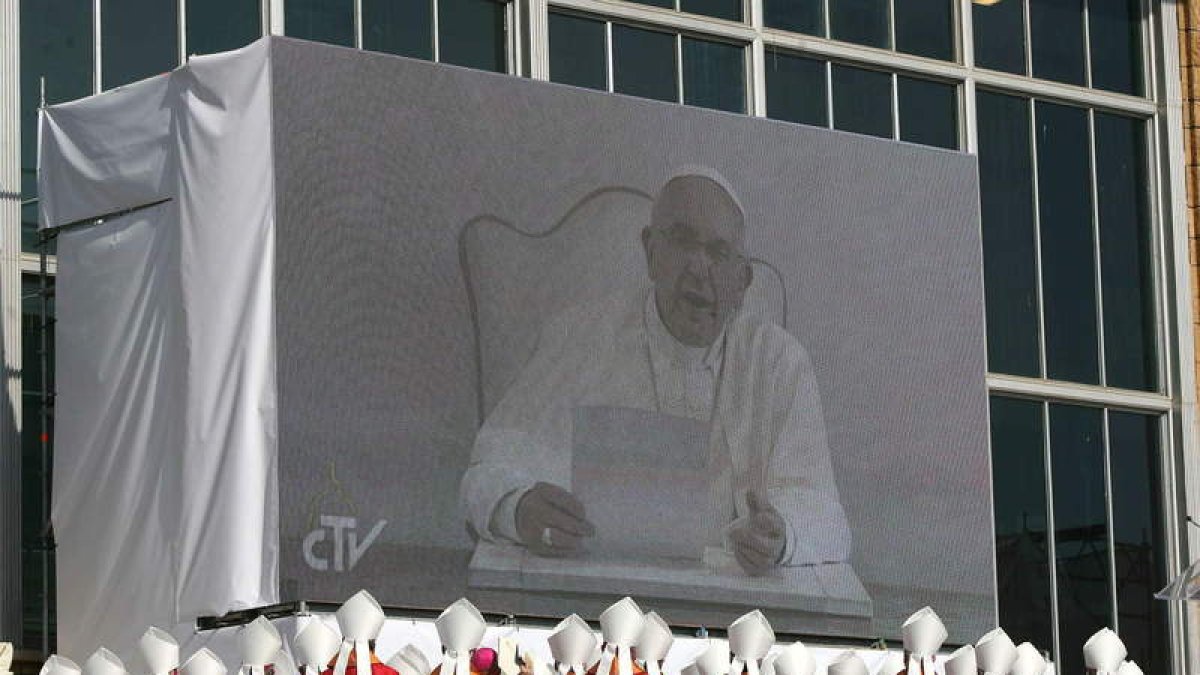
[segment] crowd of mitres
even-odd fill
[[[432,661],[416,645],[405,645],[385,663],[375,655],[375,644],[386,619],[381,606],[367,591],[359,591],[335,613],[340,634],[321,620],[309,620],[291,639],[291,658],[283,656],[284,640],[271,622],[261,616],[237,631],[241,662],[237,675],[358,675],[358,664],[371,663],[371,675],[663,675],[663,666],[675,639],[670,626],[655,612],[644,613],[631,598],[624,598],[600,614],[600,637],[576,613],[562,620],[546,638],[552,660],[545,663],[532,653],[519,653],[511,642],[496,649],[482,645],[488,624],[477,608],[464,598],[444,610],[435,622],[442,653]],[[892,652],[873,673],[859,654],[847,650],[822,665],[801,642],[777,646],[772,627],[760,610],[747,613],[728,626],[727,639],[709,638],[699,655],[680,671],[680,675],[815,675],[822,666],[827,675],[1057,675],[1054,664],[1029,642],[1016,645],[1000,627],[947,655],[939,655],[949,633],[933,609],[926,607],[911,615],[902,626],[903,652]],[[149,675],[226,675],[227,668],[213,652],[203,647],[180,665],[180,646],[166,631],[150,627],[138,642]],[[1082,647],[1087,675],[1143,675],[1138,665],[1126,659],[1127,651],[1117,634],[1106,628],[1094,634]],[[53,655],[45,663],[39,675],[130,675],[120,658],[102,646],[80,666],[63,656]],[[0,675],[8,675],[12,650],[0,643]]]

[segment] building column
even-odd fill
[[[0,355],[3,366],[2,378],[4,399],[0,407],[0,640],[20,643],[22,634],[21,540],[22,536],[21,503],[22,490],[20,429],[21,411],[21,281],[20,268],[21,226],[20,139],[19,0],[0,0]]]

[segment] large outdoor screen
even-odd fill
[[[976,161],[966,154],[349,50],[278,41],[272,82],[278,215],[276,251],[282,592],[285,598],[338,601],[364,587],[387,605],[439,608],[465,594],[484,610],[542,616],[591,615],[626,594],[673,623],[720,627],[751,608],[762,608],[780,633],[895,637],[905,615],[931,604],[949,626],[951,642],[969,640],[995,625],[995,582],[987,427],[983,301]]]

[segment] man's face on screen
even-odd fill
[[[737,203],[721,185],[709,178],[701,176],[683,176],[672,180],[663,188],[655,202],[650,226],[643,233],[650,278],[654,284],[658,311],[670,333],[679,341],[689,346],[704,347],[711,345],[740,306],[751,279],[751,269],[744,252],[744,217]]]

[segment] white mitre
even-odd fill
[[[318,618],[312,617],[307,623],[295,636],[293,640],[293,650],[302,675],[309,675],[313,673],[319,673],[327,668],[330,663],[339,652],[339,648],[342,641],[337,633]]]
[[[121,659],[105,647],[100,647],[83,663],[82,675],[127,675],[127,671]]]
[[[674,641],[674,637],[670,628],[664,620],[655,612],[650,612],[645,615],[643,625],[635,646],[638,657],[644,661],[646,670],[649,675],[661,675],[661,663],[665,660]]]
[[[251,675],[264,675],[267,666],[273,663],[282,645],[282,640],[278,631],[272,623],[266,617],[260,616],[253,621],[245,625],[239,630],[238,637],[242,661],[242,665],[239,671]]]
[[[695,665],[700,675],[729,675],[731,662],[729,646],[725,640],[709,639],[707,648],[696,658]]]
[[[10,672],[14,649],[12,643],[6,642],[0,642],[0,675],[10,675]]]
[[[186,661],[180,668],[181,675],[225,675],[226,667],[219,657],[207,648],[201,648]]]
[[[345,675],[349,667],[350,655],[353,651],[356,675],[368,675],[372,672],[371,642],[377,638],[385,622],[385,614],[376,599],[368,591],[360,590],[343,603],[336,613],[336,618],[343,637],[333,669],[333,675]],[[366,668],[361,667],[363,663],[368,664]]]
[[[1013,675],[1042,675],[1045,668],[1045,660],[1040,651],[1029,642],[1024,642],[1017,647],[1017,655],[1010,672]]]
[[[868,669],[862,658],[852,651],[845,651],[833,659],[827,667],[828,675],[869,675]]]
[[[1091,636],[1083,646],[1083,652],[1086,669],[1099,673],[1115,673],[1127,655],[1126,647],[1116,633],[1108,628],[1103,628]]]
[[[597,645],[597,638],[585,621],[576,614],[572,614],[561,621],[555,628],[547,640],[552,656],[556,663],[556,668],[559,675],[570,673],[577,675],[585,675],[588,668],[588,661]]]
[[[736,619],[729,627],[727,632],[730,649],[734,656],[730,669],[731,675],[739,675],[743,672],[753,675],[759,675],[761,660],[766,657],[775,641],[775,635],[773,629],[763,613],[757,609]]]
[[[896,652],[889,652],[880,667],[876,672],[876,675],[896,675],[905,671],[905,659],[903,655]]]
[[[392,656],[387,664],[402,675],[429,675],[431,669],[427,657],[419,648],[412,644],[407,644]]]
[[[443,611],[434,623],[444,650],[439,675],[470,675],[470,664],[471,652],[480,645],[486,630],[486,622],[477,608],[465,598],[461,598]]]
[[[51,655],[42,666],[39,675],[81,675],[81,669],[77,664],[68,658],[58,655]]]
[[[1142,669],[1133,661],[1124,661],[1117,671],[1117,675],[1143,675]]]
[[[774,655],[772,663],[773,670],[776,675],[814,675],[816,664],[809,651],[801,642],[798,641],[784,647]]]
[[[977,675],[978,670],[977,665],[976,652],[974,646],[970,645],[966,645],[961,647],[951,654],[944,663],[945,675]]]
[[[630,649],[637,641],[645,622],[644,614],[635,602],[629,597],[625,597],[607,608],[599,617],[604,644],[603,650],[596,675],[610,675],[614,662],[617,667],[617,675],[632,675],[633,670]]]
[[[975,644],[976,660],[981,675],[1005,675],[1009,673],[1017,657],[1017,648],[1005,631],[1001,628],[996,628],[982,636]]]
[[[908,656],[905,666],[902,670],[906,670],[911,674],[919,672],[933,672],[933,660],[948,636],[947,629],[934,610],[927,606],[912,614],[902,625],[902,634],[904,649]]]
[[[150,627],[142,636],[139,641],[139,649],[151,675],[166,675],[179,668],[179,658],[180,652],[178,643],[170,634],[163,630],[155,627]]]

